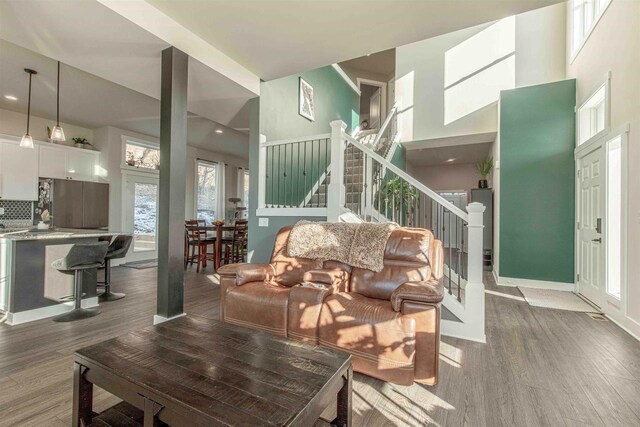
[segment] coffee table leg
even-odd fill
[[[81,427],[88,426],[92,420],[93,384],[86,380],[84,374],[88,368],[78,363],[75,363],[74,368],[73,402],[72,427]]]
[[[350,427],[352,426],[352,385],[353,371],[351,365],[343,376],[344,384],[338,393],[337,398],[337,417],[332,423],[332,425]]]

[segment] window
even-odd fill
[[[134,238],[134,251],[152,251],[156,249],[157,224],[157,218],[158,184],[147,183],[143,182],[135,182],[133,189],[133,204],[134,209],[133,216]]]
[[[155,170],[159,170],[160,164],[160,150],[156,145],[128,139],[125,139],[124,143],[125,147],[124,152],[124,164],[129,167]]]
[[[218,207],[218,164],[211,162],[201,160],[197,160],[196,165],[196,215],[197,219],[204,219],[208,225],[216,219]]]
[[[612,0],[573,0],[572,3],[572,55],[575,57],[584,44],[587,38],[595,27],[598,21]]]
[[[621,137],[619,136],[607,143],[607,204],[606,223],[607,277],[607,293],[617,299],[621,298],[622,266],[622,236],[623,232],[622,225],[622,150]]]
[[[609,78],[578,108],[577,114],[578,128],[577,145],[580,145],[601,135],[605,132],[608,126],[608,106],[607,102],[608,92],[608,86]]]
[[[243,202],[242,202],[244,207],[248,208],[249,204],[249,170],[245,169],[242,170],[243,176],[242,198]]]

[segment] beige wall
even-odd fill
[[[628,137],[628,203],[627,216],[628,220],[627,269],[628,286],[627,299],[627,314],[631,320],[627,327],[635,329],[637,335],[640,330],[640,264],[636,261],[640,259],[640,179],[640,0],[613,0],[576,58],[571,62],[570,49],[567,45],[567,77],[577,79],[577,105],[581,104],[589,94],[603,82],[607,73],[611,71],[611,92],[610,115],[612,132],[628,124],[631,128]]]
[[[8,110],[0,109],[0,133],[17,136],[22,136],[26,131],[26,124],[27,118],[26,114],[16,112]],[[55,125],[55,118],[48,119],[34,116],[32,115],[30,119],[30,133],[34,140],[47,141],[47,126],[52,127]],[[65,123],[60,123],[64,130],[67,141],[60,144],[69,145],[73,145],[72,138],[76,137],[85,138],[93,143],[93,131],[90,129]]]
[[[398,125],[402,136],[402,141],[417,141],[471,134],[497,132],[497,108],[495,103],[475,111],[446,125],[444,108],[445,88],[445,52],[481,31],[491,24],[484,24],[479,26],[454,32],[396,48],[396,68],[395,99],[401,101]],[[515,16],[515,81],[516,87],[545,83],[565,79],[565,25],[566,13],[564,3]]]
[[[460,190],[468,191],[473,188],[477,188],[480,177],[474,164],[453,164],[455,165],[429,166],[411,166],[410,171],[416,179],[428,187],[435,191]]]

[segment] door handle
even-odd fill
[[[596,225],[595,229],[598,234],[601,234],[602,232],[602,218],[597,218]]]
[[[592,239],[592,242],[596,242],[600,243],[602,242],[602,238],[595,238],[597,239]]]

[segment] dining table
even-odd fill
[[[236,227],[232,224],[225,223],[219,225],[213,224],[209,226],[201,226],[197,228],[204,231],[208,234],[211,233],[211,237],[213,237],[213,233],[215,233],[215,247],[214,266],[214,270],[217,271],[220,267],[222,248],[223,233],[226,231],[233,231]]]

